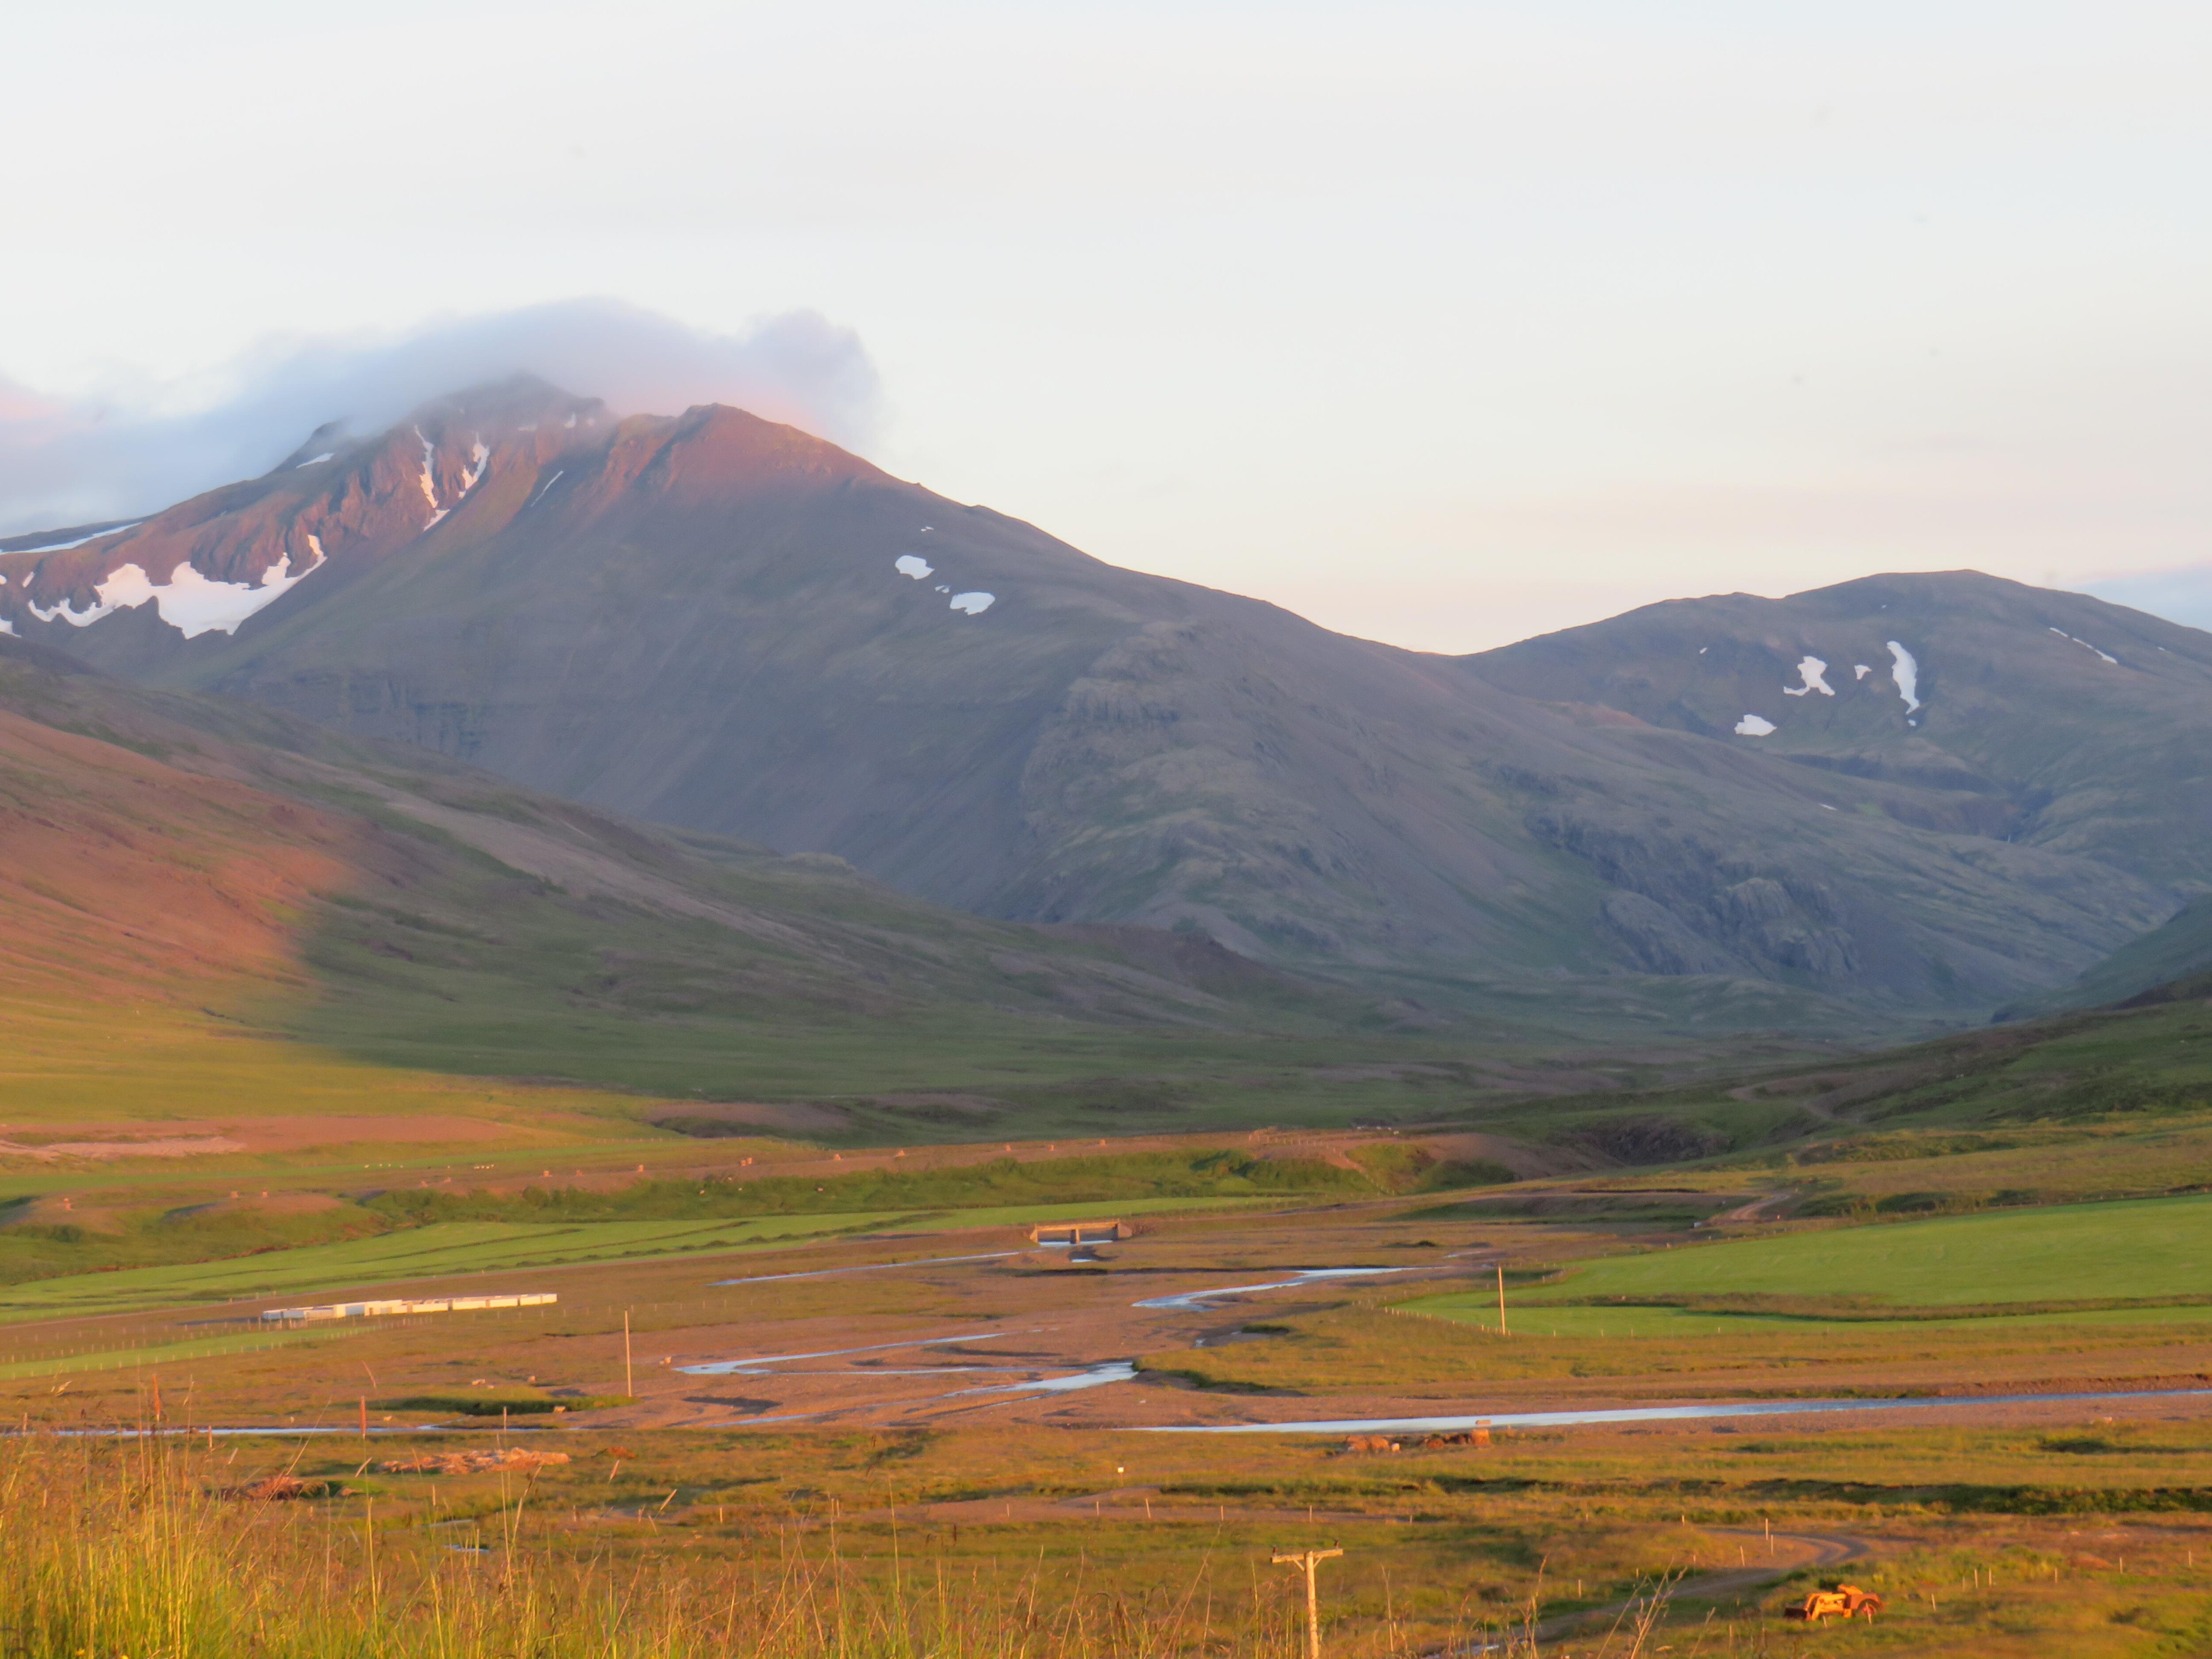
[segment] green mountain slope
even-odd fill
[[[2160,927],[2133,940],[2069,984],[2001,1011],[1999,1018],[2016,1019],[2069,1008],[2100,1007],[2137,1000],[2169,1000],[2185,994],[2203,994],[2198,982],[2212,972],[2212,896],[2197,898]]]

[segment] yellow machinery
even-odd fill
[[[1812,1591],[1799,1603],[1785,1608],[1785,1615],[1814,1624],[1830,1616],[1848,1619],[1863,1616],[1870,1622],[1884,1605],[1882,1597],[1848,1583],[1838,1583],[1833,1589]]]

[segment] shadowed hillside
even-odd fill
[[[409,746],[345,737],[242,702],[144,691],[84,670],[43,647],[0,640],[0,924],[9,930],[0,1060],[15,1114],[95,1121],[117,1114],[357,1110],[364,1092],[443,1100],[465,1076],[527,1079],[726,1103],[733,1122],[852,1137],[935,1138],[1080,1125],[1094,1132],[1422,1115],[1455,1103],[1607,1086],[1698,1063],[1746,1028],[1816,1021],[1820,1011],[1754,987],[1714,996],[1661,979],[1551,988],[1524,1000],[1389,977],[1312,980],[1238,957],[1203,935],[1130,927],[1051,928],[979,919],[903,895],[823,854],[780,855],[746,843],[618,820]],[[605,1099],[545,1103],[534,1112],[608,1109]],[[1670,1029],[1711,1033],[1692,1043],[1654,1042]]]

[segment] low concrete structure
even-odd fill
[[[450,1297],[447,1297],[368,1300],[264,1310],[259,1316],[264,1322],[307,1322],[351,1318],[540,1306],[557,1304],[556,1292]]]

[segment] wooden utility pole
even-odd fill
[[[1504,1286],[1502,1262],[1496,1265],[1497,1279],[1497,1288],[1501,1336],[1508,1335],[1504,1285]]]
[[[1341,1548],[1274,1554],[1273,1563],[1279,1565],[1296,1565],[1303,1567],[1305,1577],[1308,1637],[1307,1649],[1308,1659],[1320,1659],[1320,1645],[1316,1580],[1316,1569],[1322,1560],[1342,1556]]]
[[[629,1311],[626,1309],[623,1315],[624,1360],[625,1367],[625,1394],[635,1399],[635,1393],[632,1362]]]

